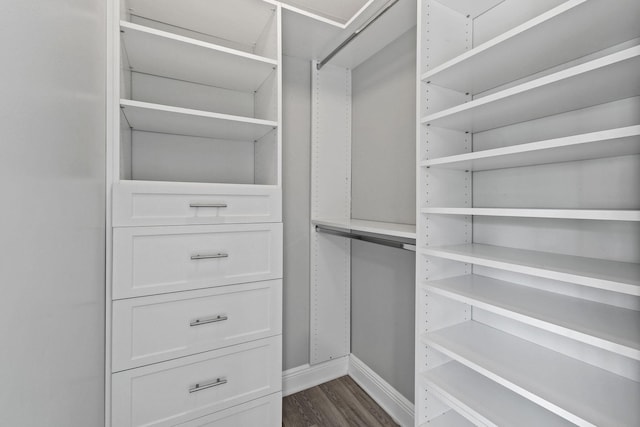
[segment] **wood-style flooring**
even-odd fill
[[[283,398],[283,427],[385,427],[398,426],[384,410],[349,377],[345,376],[298,393]]]

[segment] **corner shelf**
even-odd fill
[[[633,381],[500,331],[475,322],[471,321],[426,334],[423,338],[424,342],[469,368],[575,424],[589,426],[636,426],[640,421],[640,408],[637,404],[640,399],[640,383]]]
[[[556,163],[640,154],[640,125],[620,128],[528,143],[512,146],[426,160],[421,162],[419,166],[458,170],[479,171],[538,165],[543,164]]]
[[[609,0],[570,0],[540,15],[422,74],[422,80],[458,91],[476,94],[563,63],[640,36],[640,27],[637,22],[640,11],[640,4],[635,0],[621,0],[612,8]],[[597,37],[590,38],[588,44],[582,35],[592,31],[595,22],[598,27]],[[600,18],[607,15],[607,19]]]
[[[462,245],[439,247],[429,247],[419,249],[422,254],[519,273],[577,284],[631,295],[640,296],[640,264],[622,262],[519,249],[479,244]]]
[[[622,221],[640,221],[640,210],[620,210],[590,209],[525,209],[503,208],[446,208],[434,207],[432,208],[422,208],[420,213],[427,214],[462,215],[513,217],[542,218],[568,219],[587,220]]]
[[[240,51],[128,22],[122,20],[120,24],[123,44],[129,63],[133,71],[147,73],[160,76],[241,91],[250,92],[257,90],[278,65],[276,60]]]
[[[278,127],[277,122],[238,116],[203,111],[123,99],[120,102],[123,113],[130,126],[135,130],[221,139],[244,141],[256,141]]]
[[[427,116],[420,120],[422,124],[475,133],[499,127],[605,103],[638,95],[640,94],[640,81],[637,77],[637,72],[640,67],[640,45],[540,78],[513,87]]]
[[[415,225],[393,223],[355,219],[313,219],[312,224],[334,228],[346,232],[358,232],[369,233],[393,238],[412,239],[415,241],[416,236]]]
[[[550,427],[572,426],[573,424],[563,419],[504,387],[477,373],[471,369],[457,362],[449,362],[422,374],[420,380],[427,385],[432,393],[469,419],[468,425],[484,425],[493,427],[506,426],[533,427],[541,426]],[[430,426],[433,424],[424,424]]]
[[[430,292],[509,318],[601,348],[640,361],[640,312],[536,289],[477,275],[468,275],[441,280],[425,282],[422,286]]]

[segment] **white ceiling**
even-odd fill
[[[279,0],[282,2],[308,11],[337,21],[345,24],[359,9],[367,3],[367,0]]]

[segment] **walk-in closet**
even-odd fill
[[[0,107],[2,194],[0,333],[0,427],[379,427],[546,426],[640,427],[640,0],[49,0],[6,2],[1,6],[4,104]]]

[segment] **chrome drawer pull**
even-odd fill
[[[228,320],[228,316],[225,314],[220,314],[222,315],[217,315],[209,317],[195,319],[190,322],[190,326],[193,327],[207,324],[220,322]]]
[[[201,391],[207,389],[223,385],[227,383],[228,382],[226,378],[227,377],[221,377],[216,379],[209,382],[203,383],[198,383],[194,385],[189,388],[189,393],[193,393]]]
[[[225,208],[229,206],[225,203],[191,203],[188,205],[192,208]]]
[[[227,258],[229,255],[226,253],[215,253],[217,254],[199,255],[193,255],[189,258],[192,260],[216,259],[219,258]]]

